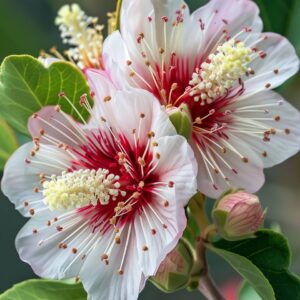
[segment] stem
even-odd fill
[[[116,15],[116,29],[119,30],[120,28],[120,18],[121,12],[122,0],[117,0]]]
[[[197,251],[199,260],[201,260],[203,264],[203,271],[199,284],[198,289],[207,299],[208,300],[226,300],[221,294],[210,277],[208,270],[208,266],[206,256],[206,250],[203,238],[200,238],[200,239],[197,246]]]
[[[210,223],[206,214],[205,209],[205,203],[206,199],[204,195],[199,192],[195,195],[194,195],[189,204],[189,207],[190,211],[194,218],[197,223],[198,227],[200,228],[201,232],[205,230],[205,229]]]
[[[225,299],[220,293],[216,287],[214,283],[211,279],[208,274],[203,276],[202,276],[198,287],[199,291],[208,299],[206,300],[225,300]]]

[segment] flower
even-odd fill
[[[196,191],[197,166],[192,150],[184,138],[177,134],[167,115],[150,93],[142,90],[116,91],[100,72],[87,71],[97,100],[93,111],[84,95],[80,100],[92,116],[89,122],[82,125],[77,123],[57,106],[44,108],[29,120],[29,129],[34,141],[24,145],[15,152],[6,165],[2,182],[2,190],[22,214],[31,218],[17,236],[16,246],[22,260],[29,263],[36,274],[42,277],[58,279],[76,277],[81,280],[91,299],[137,299],[139,291],[143,289],[146,279],[154,274],[165,256],[175,247],[185,228],[186,222],[184,206]],[[59,95],[69,102],[67,96],[62,93]]]
[[[254,234],[261,226],[265,216],[265,212],[263,211],[259,201],[258,197],[252,194],[247,193],[243,191],[240,191],[232,193],[226,195],[217,202],[213,211],[213,217],[217,226],[219,232],[225,239],[233,241],[253,237]]]
[[[88,17],[78,4],[74,4],[62,6],[58,12],[58,15],[55,21],[61,32],[61,36],[65,44],[68,44],[74,46],[66,52],[71,61],[77,62],[80,68],[97,68],[102,69],[102,52],[103,36],[102,32],[105,26],[97,24],[98,18]],[[58,54],[58,58],[62,58],[55,48],[51,50],[54,54]]]
[[[256,4],[249,0],[213,0],[190,15],[187,4],[181,0],[123,0],[120,32],[115,32],[104,42],[103,57],[106,71],[118,88],[140,87],[154,94],[168,111],[183,104],[187,105],[192,116],[193,128],[191,143],[199,164],[198,181],[199,188],[204,194],[216,198],[229,187],[244,188],[249,192],[256,192],[264,182],[263,168],[278,164],[299,151],[300,139],[300,116],[298,111],[272,90],[296,73],[299,67],[299,60],[292,45],[283,37],[274,33],[262,33],[262,24]]]

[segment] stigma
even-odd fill
[[[43,182],[43,195],[45,204],[48,205],[51,210],[80,208],[89,205],[96,206],[99,201],[103,205],[107,205],[112,200],[116,200],[119,195],[124,193],[120,189],[120,184],[118,181],[121,177],[109,173],[109,171],[105,169],[91,170],[87,169],[85,170],[81,169],[81,170],[70,172],[63,172],[61,176],[52,175],[51,180]]]
[[[210,54],[207,60],[201,64],[201,67],[196,69],[192,76],[192,78],[189,83],[191,85],[190,96],[194,97],[194,102],[200,102],[201,105],[210,104],[217,98],[225,95],[228,90],[232,88],[241,77],[246,74],[248,70],[247,66],[251,61],[251,55],[252,51],[251,48],[247,47],[241,42],[237,42],[233,39],[230,40],[217,47],[216,51],[214,53]]]

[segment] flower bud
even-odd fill
[[[241,191],[239,191],[234,193],[226,195],[217,202],[213,211],[213,217],[219,233],[224,239],[232,241],[246,239],[254,236],[254,234],[261,226],[265,216],[265,212],[263,211],[259,200],[257,196]]]
[[[183,241],[180,241],[176,248],[170,252],[161,264],[155,276],[151,278],[152,283],[154,283],[157,287],[165,292],[173,292],[180,289],[187,287],[189,283],[190,279],[190,274],[193,264],[193,259],[192,255],[187,247]]]
[[[187,139],[191,138],[192,130],[192,122],[190,113],[188,108],[186,104],[183,104],[178,107],[174,107],[167,109],[167,111],[169,115],[170,120],[176,129],[177,133],[183,136]]]

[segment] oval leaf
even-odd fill
[[[251,261],[244,257],[234,253],[224,250],[210,246],[207,246],[210,250],[224,259],[248,282],[253,286],[262,299],[276,300],[274,292],[269,282],[264,275]]]
[[[18,147],[18,143],[15,135],[13,131],[7,124],[3,119],[0,119],[0,142],[1,140],[0,147],[0,170],[2,170],[7,160],[10,156],[16,149]]]
[[[237,255],[249,261],[259,269],[268,280],[275,292],[276,300],[285,300],[287,299],[300,300],[300,282],[299,278],[291,273],[288,269],[290,265],[290,250],[287,241],[283,235],[270,230],[261,230],[256,233],[256,238],[233,242],[222,240],[214,243],[215,249],[225,251],[230,253],[233,255]]]
[[[38,60],[28,55],[14,55],[6,58],[1,65],[0,76],[0,102],[1,108],[0,115],[13,127],[24,134],[28,134],[27,129],[28,118],[35,112],[41,109],[43,106],[60,104],[65,112],[79,120],[73,108],[69,105],[65,99],[59,98],[58,94],[63,91],[65,94],[84,117],[88,116],[87,112],[79,104],[80,97],[84,94],[89,94],[89,89],[86,81],[80,70],[70,63],[62,61],[54,62],[47,68]]]
[[[64,282],[58,281],[45,280],[33,279],[15,285],[4,293],[0,295],[0,300],[57,300],[87,300],[87,295],[82,286],[82,284],[69,284]]]

